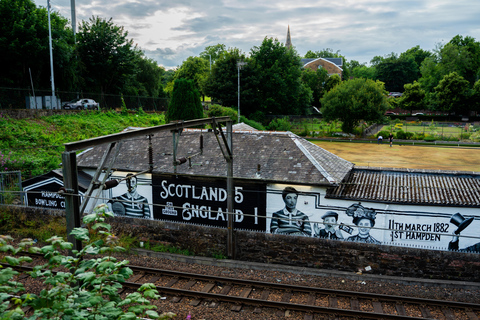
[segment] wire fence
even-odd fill
[[[34,92],[28,88],[14,88],[0,87],[0,110],[15,109],[29,109],[33,107],[30,101],[35,99],[34,108],[46,109],[48,108],[59,109],[62,107],[62,103],[82,99],[92,99],[99,103],[101,109],[111,110],[120,109],[125,105],[127,109],[135,110],[141,108],[145,111],[167,111],[168,99],[166,98],[144,96],[136,95],[136,96],[116,94],[105,94],[86,92],[72,92],[56,91],[56,97],[59,104],[52,106],[42,101],[42,97],[50,97],[52,93],[50,90],[35,90]]]
[[[24,205],[22,189],[21,171],[14,171],[12,172],[0,172],[0,204]]]

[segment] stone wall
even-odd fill
[[[277,264],[343,271],[355,273],[360,270],[365,273],[365,268],[369,266],[372,270],[367,273],[372,274],[433,279],[468,281],[480,281],[480,254],[432,250],[387,246],[341,241],[319,239],[307,237],[299,237],[244,231],[235,231],[236,253],[235,260],[264,263]],[[126,234],[135,237],[140,241],[149,242],[153,245],[158,244],[170,245],[182,250],[188,250],[196,255],[210,257],[222,255],[227,256],[227,229],[197,226],[168,222],[116,217],[108,221],[112,226],[112,232],[117,235]],[[65,212],[57,210],[49,210],[18,207],[14,210],[20,210],[31,221],[38,219],[42,220],[63,218]]]
[[[235,259],[245,261],[274,264],[278,264],[353,272],[363,271],[373,274],[434,279],[472,281],[480,281],[480,254],[385,246],[342,241],[328,240],[305,237],[297,237],[245,231],[235,231],[236,253]],[[183,249],[187,249],[197,255],[210,257],[220,253],[226,256],[227,229],[213,228],[166,222],[123,218],[116,220],[113,224],[116,232],[124,232],[140,238],[144,241],[167,244]],[[364,271],[369,266],[372,271]]]

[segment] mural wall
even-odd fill
[[[265,184],[252,181],[241,180],[234,182],[234,229],[253,230],[270,233],[377,244],[444,250],[456,250],[480,253],[480,217],[478,208],[430,206],[419,206],[351,201],[325,198],[326,188],[286,184]],[[116,215],[147,218],[217,227],[227,227],[227,202],[226,179],[218,179],[165,175],[144,175],[135,179],[126,179],[118,186],[106,192],[105,197],[112,199],[107,202]],[[122,179],[127,178],[127,174],[117,174],[111,178]]]

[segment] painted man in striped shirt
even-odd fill
[[[279,211],[273,213],[270,228],[271,233],[284,234],[308,236],[312,236],[312,231],[308,216],[304,213],[296,209],[296,206],[299,192],[294,187],[286,187],[282,192],[282,197],[285,204],[285,208]]]
[[[126,183],[128,190],[127,192],[110,200],[109,203],[115,215],[150,219],[150,209],[148,204],[148,200],[144,197],[138,194],[137,189],[137,178],[132,173],[128,173]]]

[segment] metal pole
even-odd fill
[[[63,173],[65,193],[65,201],[67,232],[67,240],[73,244],[73,250],[78,250],[79,252],[82,248],[82,242],[74,237],[71,233],[73,229],[81,227],[80,210],[79,211],[80,201],[78,191],[78,178],[76,156],[76,152],[72,151],[70,152],[64,152],[62,155]]]
[[[74,40],[76,44],[76,21],[75,4],[75,0],[71,0],[71,19],[72,29],[74,36]]]
[[[234,221],[235,217],[233,209],[233,191],[234,187],[233,178],[233,163],[232,132],[232,122],[230,121],[226,123],[227,131],[227,145],[230,152],[227,158],[227,197],[228,225],[227,254],[229,258],[235,259],[235,252],[234,229]]]
[[[240,63],[237,63],[238,75],[238,118],[237,123],[240,123]]]
[[[51,30],[50,5],[50,0],[48,0],[47,7],[48,5],[48,14],[49,34],[49,46],[50,56],[51,76],[51,80],[52,96],[52,100],[54,99],[55,95],[54,73],[53,68],[53,60],[52,39]]]

